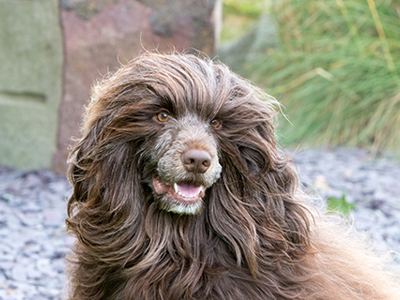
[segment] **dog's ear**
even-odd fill
[[[94,197],[98,198],[102,196],[102,182],[101,184],[102,168],[106,167],[104,165],[111,151],[106,151],[108,146],[104,143],[105,127],[108,118],[101,118],[103,119],[93,120],[86,119],[82,132],[83,132],[83,137],[77,141],[73,148],[71,149],[69,159],[68,158],[69,168],[67,174],[69,180],[73,187],[73,195],[71,196],[70,203],[77,202],[88,202],[90,198],[93,203],[98,199],[93,199]],[[88,109],[86,114],[88,114]]]
[[[268,217],[271,222],[268,226],[279,229],[283,240],[285,241],[287,249],[300,250],[304,248],[308,242],[309,226],[310,215],[298,198],[299,194],[298,177],[294,164],[292,160],[292,155],[285,151],[279,149],[274,132],[274,127],[269,121],[258,125],[254,131],[254,136],[249,137],[253,142],[251,146],[243,150],[249,170],[255,169],[260,173],[256,174],[252,173],[245,179],[249,185],[253,186],[255,191],[258,191],[260,199],[263,199],[265,211]]]
[[[288,159],[283,158],[274,162],[274,169],[271,165],[265,173],[252,174],[239,172],[239,164],[229,163],[230,167],[224,170],[218,184],[213,188],[209,201],[209,212],[210,224],[214,229],[227,243],[236,257],[237,264],[246,263],[253,275],[258,275],[259,257],[284,257],[301,258],[309,246],[309,216],[305,208],[297,201],[295,193],[297,182],[297,177]],[[261,170],[260,162],[268,163],[260,152],[243,148],[246,157],[245,161],[250,164],[247,168]],[[282,259],[282,264],[286,263]]]
[[[97,219],[100,223],[100,218],[110,218],[118,213],[130,213],[129,218],[134,218],[136,213],[140,211],[138,207],[143,196],[143,187],[141,178],[142,166],[141,159],[145,160],[143,153],[136,150],[141,147],[142,137],[134,139],[135,135],[116,130],[108,116],[103,117],[85,124],[83,136],[76,144],[70,153],[68,177],[73,187],[73,193],[68,203],[68,212],[71,217],[74,210],[92,214],[99,212]],[[124,220],[128,218],[119,218]]]
[[[272,107],[251,99],[246,106],[246,102],[239,107],[227,109],[229,115],[225,123],[226,127],[221,130],[221,137],[219,141],[221,149],[221,162],[223,169],[220,181],[211,194],[209,211],[211,223],[214,228],[228,243],[236,255],[238,264],[245,261],[253,273],[257,273],[256,264],[258,255],[266,257],[277,251],[279,256],[301,257],[307,249],[309,232],[309,216],[307,211],[297,199],[298,179],[290,157],[278,149],[274,132]],[[230,123],[229,118],[236,121]]]

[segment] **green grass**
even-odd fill
[[[293,125],[282,119],[279,133],[282,144],[301,144],[331,146],[342,145],[363,147],[373,150],[400,150],[400,64],[400,5],[399,1],[381,0],[350,1],[336,0],[275,0],[271,8],[271,13],[279,27],[280,44],[277,48],[264,54],[261,60],[250,65],[247,73],[254,74],[252,79],[281,101],[286,108],[285,113]]]
[[[347,202],[345,194],[343,194],[341,198],[331,197],[330,196],[327,200],[328,207],[328,211],[333,213],[337,213],[343,216],[347,216],[355,209],[355,205],[356,204]]]
[[[245,16],[254,19],[260,17],[263,10],[265,6],[265,1],[263,0],[248,0],[244,1],[240,0],[224,0],[223,3],[223,10],[225,15],[227,15],[231,14]]]

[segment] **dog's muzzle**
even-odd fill
[[[153,185],[154,189],[157,194],[164,194],[168,198],[176,200],[186,204],[201,201],[205,194],[206,188],[202,182],[204,179],[204,175],[209,169],[212,163],[212,156],[208,151],[199,149],[188,149],[181,154],[180,159],[181,164],[189,175],[186,179],[169,184],[162,180],[157,175],[153,175]]]
[[[205,126],[199,123],[193,123],[193,125],[187,125],[191,122],[183,122],[179,128],[175,128],[161,136],[159,144],[165,146],[166,151],[162,152],[158,160],[156,172],[153,175],[153,189],[162,209],[182,214],[195,214],[201,211],[207,188],[209,188],[219,179],[222,168],[219,162],[216,142],[212,134],[207,131]],[[177,134],[172,136],[176,129]]]

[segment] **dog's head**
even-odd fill
[[[177,55],[146,54],[135,59],[113,75],[94,87],[91,100],[86,112],[83,129],[83,137],[75,148],[71,157],[70,179],[75,185],[75,199],[84,202],[93,195],[113,200],[108,201],[110,211],[135,197],[126,190],[139,181],[144,190],[150,189],[153,196],[149,201],[156,202],[159,208],[179,214],[199,214],[204,206],[204,199],[208,199],[215,186],[223,185],[227,192],[243,202],[251,189],[259,191],[266,174],[278,173],[279,169],[286,165],[279,160],[274,137],[273,119],[276,115],[274,108],[275,100],[232,72],[225,66],[206,59],[201,59],[193,55]],[[270,182],[279,193],[285,188],[285,175]],[[126,186],[117,191],[116,186]],[[137,195],[139,187],[133,186]],[[142,199],[149,193],[143,192]]]
[[[255,276],[267,257],[279,262],[282,257],[302,257],[308,243],[308,216],[295,197],[297,189],[297,176],[290,163],[290,159],[281,154],[276,147],[273,122],[276,115],[274,108],[275,100],[229,70],[226,66],[191,55],[178,55],[146,54],[135,59],[93,88],[91,101],[87,108],[82,129],[83,136],[72,150],[70,161],[69,178],[75,190],[68,203],[67,229],[79,238],[75,252],[84,257],[83,261],[97,266],[99,260],[104,262],[104,272],[110,272],[105,266],[114,265],[127,271],[126,276],[135,281],[134,286],[143,291],[136,275],[143,271],[142,284],[170,276],[183,257],[191,257],[190,267],[201,272],[206,254],[212,266],[215,257],[226,266],[244,266]],[[198,282],[197,271],[190,276],[196,277],[184,282]],[[114,284],[119,285],[122,281],[116,277]],[[157,268],[150,272],[148,268],[156,264]],[[87,277],[88,285],[92,285],[91,278]],[[164,258],[169,267],[164,268]]]

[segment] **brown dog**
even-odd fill
[[[360,299],[400,299],[396,280],[373,254],[363,249],[359,241],[347,237],[337,225],[307,208],[307,198],[299,191],[296,174],[290,160],[277,149],[274,133],[275,101],[222,65],[190,55],[162,55],[149,53],[137,58],[95,87],[84,118],[83,135],[71,153],[69,177],[75,191],[68,204],[68,228],[77,238],[70,270],[70,299],[169,299],[330,299],[335,300]]]

